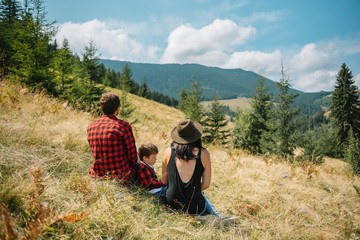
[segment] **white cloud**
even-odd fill
[[[117,60],[140,61],[143,59],[153,60],[158,58],[157,54],[160,49],[155,46],[150,46],[146,47],[140,42],[131,36],[130,35],[131,31],[123,28],[119,22],[111,21],[106,22],[95,19],[84,23],[76,23],[68,22],[61,25],[56,37],[59,43],[66,37],[69,41],[70,45],[75,53],[80,54],[84,52],[84,47],[88,45],[91,39],[94,40],[97,47],[102,58]],[[133,25],[137,30],[145,28],[138,24],[137,26]]]
[[[291,57],[289,63],[288,67],[290,76],[290,80],[294,88],[302,90],[308,92],[314,92],[323,90],[327,91],[331,91],[334,85],[336,73],[335,69],[334,60],[338,58],[338,53],[331,50],[333,44],[328,44],[318,45],[313,43],[309,43],[304,46],[300,51],[300,52]]]
[[[232,54],[228,60],[222,67],[227,68],[241,68],[245,70],[250,70],[261,74],[267,77],[276,76],[280,72],[281,54],[280,50],[276,50],[270,53],[255,51],[250,51],[236,52]]]
[[[306,45],[301,49],[300,53],[297,54],[291,59],[290,64],[292,70],[303,71],[315,71],[319,69],[328,68],[329,60],[334,55],[333,52],[329,51],[325,51],[325,49],[318,49],[314,43],[311,43]]]
[[[256,29],[252,27],[243,27],[239,26],[234,22],[230,20],[221,20],[217,19],[210,24],[199,29],[195,29],[190,25],[182,25],[171,32],[168,38],[168,45],[161,59],[161,62],[166,63],[170,63],[179,62],[183,63],[198,59],[198,63],[204,64],[217,62],[219,64],[223,63],[223,59],[211,59],[208,57],[220,56],[224,56],[225,53],[232,50],[236,46],[242,45],[253,36],[255,35]]]
[[[300,74],[300,75],[296,80],[296,88],[299,89],[305,89],[307,93],[308,92],[316,92],[324,90],[325,91],[331,91],[333,90],[335,85],[336,77],[337,72],[336,71],[316,70],[316,71],[309,73]]]
[[[354,76],[355,85],[359,88],[357,89],[360,89],[360,73],[358,73],[358,74]]]
[[[359,42],[355,41],[342,41],[337,39],[332,41],[317,43],[310,43],[306,45],[296,54],[291,58],[289,65],[290,78],[293,83],[293,87],[308,92],[312,92],[324,90],[327,91],[333,91],[336,79],[336,75],[345,58],[350,55],[359,53]],[[352,48],[352,52],[348,50]]]

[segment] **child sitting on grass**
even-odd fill
[[[159,197],[163,197],[166,191],[166,187],[161,180],[158,179],[153,166],[156,162],[157,159],[158,149],[154,144],[151,143],[147,144],[142,144],[138,150],[139,157],[140,159],[140,163],[138,169],[138,178],[139,178],[138,182],[143,189],[149,190],[150,193]]]

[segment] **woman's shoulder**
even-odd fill
[[[168,162],[171,156],[171,149],[169,146],[164,152],[164,156],[163,160],[164,162]]]
[[[169,155],[171,154],[171,147],[169,147],[165,149],[164,154]]]
[[[201,160],[204,167],[208,165],[206,164],[210,162],[210,154],[208,150],[204,148],[202,148],[201,153]]]
[[[206,157],[210,157],[210,153],[209,152],[206,148],[202,148],[201,151],[201,156],[204,157],[202,156]]]

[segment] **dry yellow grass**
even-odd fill
[[[230,110],[237,112],[240,110],[244,111],[252,109],[251,108],[252,100],[253,99],[249,98],[239,97],[241,98],[220,100],[220,103],[225,106],[229,106]],[[202,103],[203,105],[206,109],[210,109],[212,101],[203,101]]]
[[[212,157],[213,173],[212,185],[205,193],[222,214],[239,216],[241,224],[236,226],[228,227],[200,223],[197,218],[171,212],[147,194],[135,188],[130,189],[122,187],[115,181],[95,181],[89,177],[87,171],[92,161],[86,138],[86,127],[95,118],[89,114],[64,108],[61,103],[42,94],[20,94],[21,89],[19,85],[2,82],[0,88],[0,226],[0,239],[7,239],[139,239],[360,239],[360,196],[355,188],[360,186],[360,179],[351,175],[345,162],[327,158],[324,164],[320,166],[295,167],[274,159],[265,160],[234,149],[226,149],[216,146],[208,147]],[[143,143],[151,142],[157,145],[160,151],[155,168],[160,175],[162,153],[170,143],[170,132],[179,120],[185,116],[177,110],[154,102],[130,95],[129,100],[136,108],[134,115],[139,121],[133,125],[138,146]],[[31,224],[38,223],[36,227]]]

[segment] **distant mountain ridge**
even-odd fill
[[[120,72],[127,63],[132,70],[133,78],[137,83],[142,83],[145,79],[150,89],[158,91],[164,94],[178,99],[180,91],[184,87],[188,89],[192,80],[200,83],[203,97],[207,100],[212,100],[216,94],[221,99],[233,99],[239,97],[252,97],[255,91],[260,75],[253,72],[240,69],[224,69],[216,67],[209,67],[198,64],[162,64],[136,63],[124,61],[109,60],[101,59],[100,62],[107,68],[113,69],[115,71]],[[318,99],[330,94],[329,92],[306,93],[295,89],[290,89],[290,92],[299,95],[295,102],[311,106],[317,105]],[[279,91],[276,82],[267,78],[263,77],[267,88],[270,94],[277,95]]]

